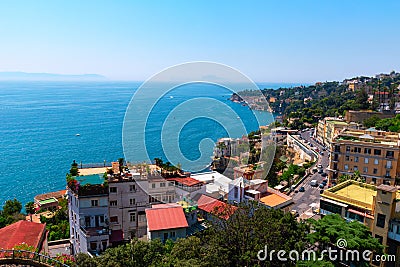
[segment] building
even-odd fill
[[[377,116],[381,119],[394,117],[394,113],[392,112],[382,111],[384,112],[378,112],[370,110],[355,111],[353,110],[347,110],[345,114],[345,121],[349,123],[351,122],[362,123],[367,119],[373,116]]]
[[[70,241],[72,254],[83,253],[99,254],[100,252],[105,250],[110,244],[110,239],[111,231],[109,227],[108,194],[109,189],[105,184],[101,183],[94,184],[93,182],[100,179],[90,175],[89,177],[79,176],[80,179],[92,182],[93,183],[87,183],[81,182],[80,185],[76,179],[68,182],[67,190],[70,228]]]
[[[176,177],[174,178],[167,178],[166,180],[174,185],[175,191],[178,199],[180,200],[186,198],[193,198],[195,194],[201,193],[205,193],[206,191],[206,186],[204,182],[198,180],[191,177]]]
[[[65,198],[66,196],[67,191],[65,190],[61,190],[59,191],[46,193],[44,194],[36,195],[34,198],[34,205],[36,210],[45,209],[56,209],[59,205],[59,201]]]
[[[205,195],[200,195],[200,196],[197,201],[197,204],[200,216],[204,219],[209,221],[224,220],[228,220],[234,213],[238,208],[235,206],[231,205],[219,200],[209,196]]]
[[[196,179],[205,183],[206,189],[206,194],[213,197],[217,199],[227,200],[228,198],[229,187],[229,183],[233,180],[218,172],[214,171],[210,172],[207,172],[195,174],[191,176]]]
[[[338,134],[344,129],[347,128],[356,129],[360,126],[356,123],[352,122],[347,122],[340,118],[330,117],[326,117],[318,122],[318,124],[316,134],[317,141],[321,144],[325,146],[329,147],[334,137]]]
[[[328,169],[329,185],[337,183],[338,179],[341,175],[353,175],[355,171],[359,171],[361,176],[365,178],[366,182],[370,184],[388,184],[392,185],[396,184],[396,178],[399,177],[400,170],[399,165],[399,148],[400,142],[398,133],[379,131],[374,129],[362,130],[356,130],[346,129],[334,138],[332,142],[330,150],[330,161]]]
[[[21,220],[19,221],[4,227],[0,229],[0,249],[13,249],[17,245],[24,243],[35,248],[38,252],[42,252],[48,253],[48,249],[47,236],[48,232],[45,224],[38,223],[27,221]]]
[[[137,181],[140,187],[144,189],[148,193],[149,197],[149,204],[172,203],[178,200],[173,182],[169,182],[164,178],[157,172],[155,171],[143,176],[141,176],[141,180]]]
[[[109,192],[109,226],[112,231],[111,242],[113,244],[136,237],[141,237],[147,234],[147,230],[145,209],[150,207],[148,194],[144,190],[136,181],[141,177],[140,173],[127,173],[127,172],[120,175],[113,175],[108,178]]]
[[[329,189],[325,190],[320,199],[320,211],[321,215],[325,215],[335,213],[339,215],[348,221],[357,221],[364,224],[370,229],[372,236],[378,239],[383,245],[388,247],[387,251],[396,254],[397,260],[400,256],[400,235],[397,234],[400,215],[400,193],[395,186],[383,185],[376,186],[349,180]]]
[[[233,168],[234,172],[234,179],[236,179],[240,177],[243,177],[248,180],[257,179],[263,179],[265,175],[264,174],[265,172],[263,168],[254,168],[254,166],[250,164],[251,165],[245,165]]]
[[[299,135],[292,135],[288,134],[287,137],[287,145],[289,148],[293,148],[299,156],[299,158],[303,161],[313,161],[318,158],[318,155],[315,151],[311,149],[311,147],[303,143],[303,141],[301,140]]]
[[[278,209],[288,212],[293,204],[292,198],[274,189],[268,187],[268,181],[259,179],[253,180],[248,180],[242,177],[231,181],[229,187],[228,202],[233,203],[239,203],[247,201],[257,201],[261,204],[265,205],[269,208]]]
[[[178,238],[182,238],[186,237],[186,231],[189,226],[184,213],[183,208],[181,205],[173,203],[169,204],[161,204],[153,205],[152,208],[148,209],[145,211],[147,219],[147,236],[149,240],[156,239],[160,239],[163,243],[168,239],[175,240]]]

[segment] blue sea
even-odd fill
[[[24,204],[32,200],[35,195],[65,188],[65,175],[69,170],[71,162],[75,160],[79,163],[95,163],[110,162],[124,156],[122,144],[122,130],[125,112],[136,89],[140,86],[139,82],[23,82],[0,82],[0,205],[8,199],[16,198]],[[165,119],[166,111],[188,99],[194,94],[199,94],[199,87],[193,89],[189,86],[182,91],[173,92],[157,103],[153,113],[149,116],[146,128],[146,137],[151,146],[150,157],[162,157],[166,162],[160,142],[160,127]],[[201,139],[208,138],[215,141],[226,134],[224,128],[212,121],[206,119],[191,122],[185,125],[180,138],[180,149],[186,157],[193,160],[200,156],[197,148]],[[228,100],[230,92],[224,89],[218,90],[208,90],[204,88],[200,90],[235,110],[244,122],[247,130],[257,130],[258,124],[252,120],[249,108]],[[264,84],[260,87],[279,88],[282,84]],[[270,123],[270,117],[266,117],[265,124]]]

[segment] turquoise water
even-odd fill
[[[139,83],[131,82],[0,82],[0,204],[11,198],[18,198],[23,204],[32,200],[35,195],[65,188],[65,175],[69,170],[72,161],[88,163],[110,162],[124,156],[121,139],[123,122],[125,111],[133,94]],[[224,129],[214,122],[205,120],[194,120],[181,131],[180,148],[186,157],[192,159],[199,157],[198,142],[204,138],[215,140],[225,134]],[[199,93],[198,88],[192,91],[188,87],[183,91],[172,92],[174,97],[158,102],[158,107],[149,117],[146,129],[146,135],[151,157],[163,157],[163,152],[160,146],[159,129],[168,110],[180,101],[190,98],[193,92]],[[252,122],[250,113],[247,107],[226,100],[230,95],[230,91],[212,91],[215,98],[229,106],[244,118],[247,130],[256,130],[257,124]],[[205,93],[211,93],[203,88]],[[273,87],[280,87],[276,83]]]

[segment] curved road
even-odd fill
[[[315,173],[308,176],[296,189],[296,191],[301,187],[305,187],[305,192],[296,192],[298,193],[293,192],[291,195],[295,204],[294,204],[292,209],[297,211],[300,215],[300,218],[305,219],[314,216],[312,209],[310,205],[313,203],[319,208],[320,190],[322,190],[318,187],[314,187],[310,186],[311,180],[317,180],[319,185],[325,179],[319,173]],[[322,150],[322,146],[317,143],[315,139],[310,137],[311,130],[301,133],[301,137],[305,140],[309,142],[315,147],[312,148],[318,147],[321,152]],[[320,155],[316,164],[315,167],[319,164],[321,164],[323,168],[324,172],[329,162],[328,155],[328,151],[323,151],[324,155]]]

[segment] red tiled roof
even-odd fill
[[[237,207],[227,204],[221,201],[205,195],[202,195],[199,199],[197,204],[199,209],[207,212],[213,214],[221,212],[221,213],[227,210],[227,214],[223,214],[221,217],[224,219],[229,219],[229,218],[237,209]],[[229,208],[230,210],[227,209]]]
[[[150,231],[154,231],[166,229],[171,229],[188,227],[188,224],[182,208],[180,205],[161,204],[153,207],[153,208],[145,210],[147,219],[147,224]]]
[[[187,177],[183,178],[169,178],[165,180],[170,181],[174,181],[178,183],[182,184],[186,186],[193,186],[201,184],[203,184],[204,183],[200,181],[190,177]]]
[[[23,243],[25,243],[30,246],[37,248],[41,247],[40,243],[45,233],[45,224],[38,223],[27,221],[22,220],[17,222],[0,229],[0,248],[5,249],[12,249],[16,245]]]

